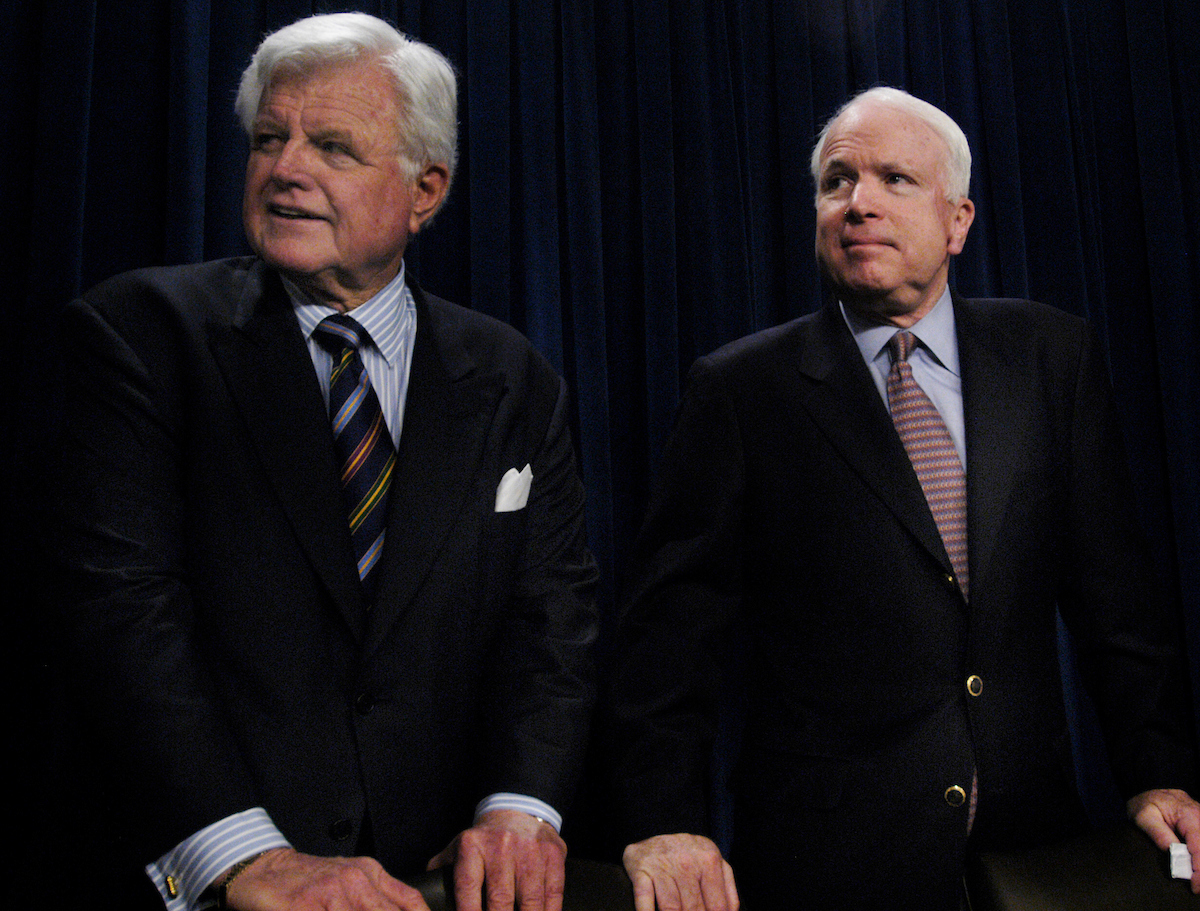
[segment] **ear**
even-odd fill
[[[948,236],[948,252],[952,255],[956,255],[962,251],[970,228],[974,218],[975,209],[970,199],[963,197],[956,203],[951,203],[951,213]]]
[[[448,191],[450,181],[448,168],[442,164],[431,164],[417,178],[413,186],[412,208],[410,215],[410,235],[416,235],[438,210],[444,201]]]

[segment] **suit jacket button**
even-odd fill
[[[966,793],[962,787],[955,785],[946,789],[944,796],[947,803],[952,807],[961,807],[966,801]]]
[[[369,692],[363,692],[358,695],[355,700],[355,707],[357,712],[361,715],[367,715],[372,711],[375,705],[375,699]]]
[[[983,680],[977,675],[971,675],[968,679],[966,684],[969,695],[973,697],[978,697],[982,694],[983,688]]]
[[[348,818],[343,818],[332,823],[329,827],[329,834],[330,838],[336,841],[343,841],[351,837],[354,833],[354,821]]]

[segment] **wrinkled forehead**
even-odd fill
[[[259,101],[259,112],[267,104],[299,100],[352,111],[371,119],[394,118],[397,102],[395,86],[392,76],[375,58],[349,58],[351,59],[320,62],[286,61],[276,66],[265,85]]]
[[[310,133],[334,133],[353,136],[372,144],[383,143],[398,149],[402,142],[395,93],[389,76],[376,68],[357,66],[327,67],[285,71],[276,74],[264,91],[254,120],[259,124],[281,122],[295,123]]]

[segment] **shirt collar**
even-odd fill
[[[920,341],[925,349],[944,367],[956,376],[960,376],[955,317],[950,293],[947,287],[931,311],[909,329]],[[872,364],[881,356],[888,357],[884,350],[898,329],[890,324],[880,324],[865,319],[839,301],[843,315],[865,360]]]
[[[405,268],[402,261],[398,274],[379,292],[347,314],[368,332],[373,344],[391,366],[403,355],[405,337],[411,334],[415,313],[415,304],[411,292],[405,282]],[[317,325],[325,318],[338,312],[327,305],[314,302],[292,282],[283,277],[283,282],[287,290],[306,340],[310,340]]]

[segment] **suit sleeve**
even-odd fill
[[[583,487],[578,474],[567,419],[567,393],[565,383],[555,375],[547,385],[552,391],[543,399],[553,407],[542,409],[544,433],[539,434],[531,460],[532,482],[523,515],[524,535],[506,621],[489,658],[490,674],[485,700],[488,731],[484,792],[515,792],[542,800],[563,814],[580,776],[596,693],[594,649],[598,628],[595,594],[598,571],[586,543]],[[526,416],[538,414],[536,406],[525,410]]]
[[[721,670],[732,624],[741,602],[743,536],[744,464],[736,409],[719,379],[702,358],[694,368],[665,451],[636,550],[632,582],[617,634],[604,736],[608,751],[617,844],[624,845],[658,834],[682,832],[708,834],[710,825],[708,801],[712,747],[716,733]]]
[[[1085,329],[1071,420],[1069,497],[1070,571],[1059,603],[1063,617],[1077,642],[1082,679],[1096,702],[1119,787],[1125,798],[1152,788],[1174,787],[1196,792],[1195,758],[1187,720],[1187,686],[1180,653],[1178,623],[1167,608],[1135,512],[1133,491],[1106,372],[1093,334]]]
[[[179,376],[181,355],[171,345],[179,333],[145,312],[118,329],[88,303],[75,302],[64,319],[64,418],[52,540],[58,568],[53,584],[77,674],[74,684],[105,738],[97,760],[107,760],[122,784],[118,805],[135,815],[130,830],[146,837],[136,848],[146,862],[211,822],[256,805],[254,791],[201,659],[182,548],[187,513],[181,491],[184,388]]]

